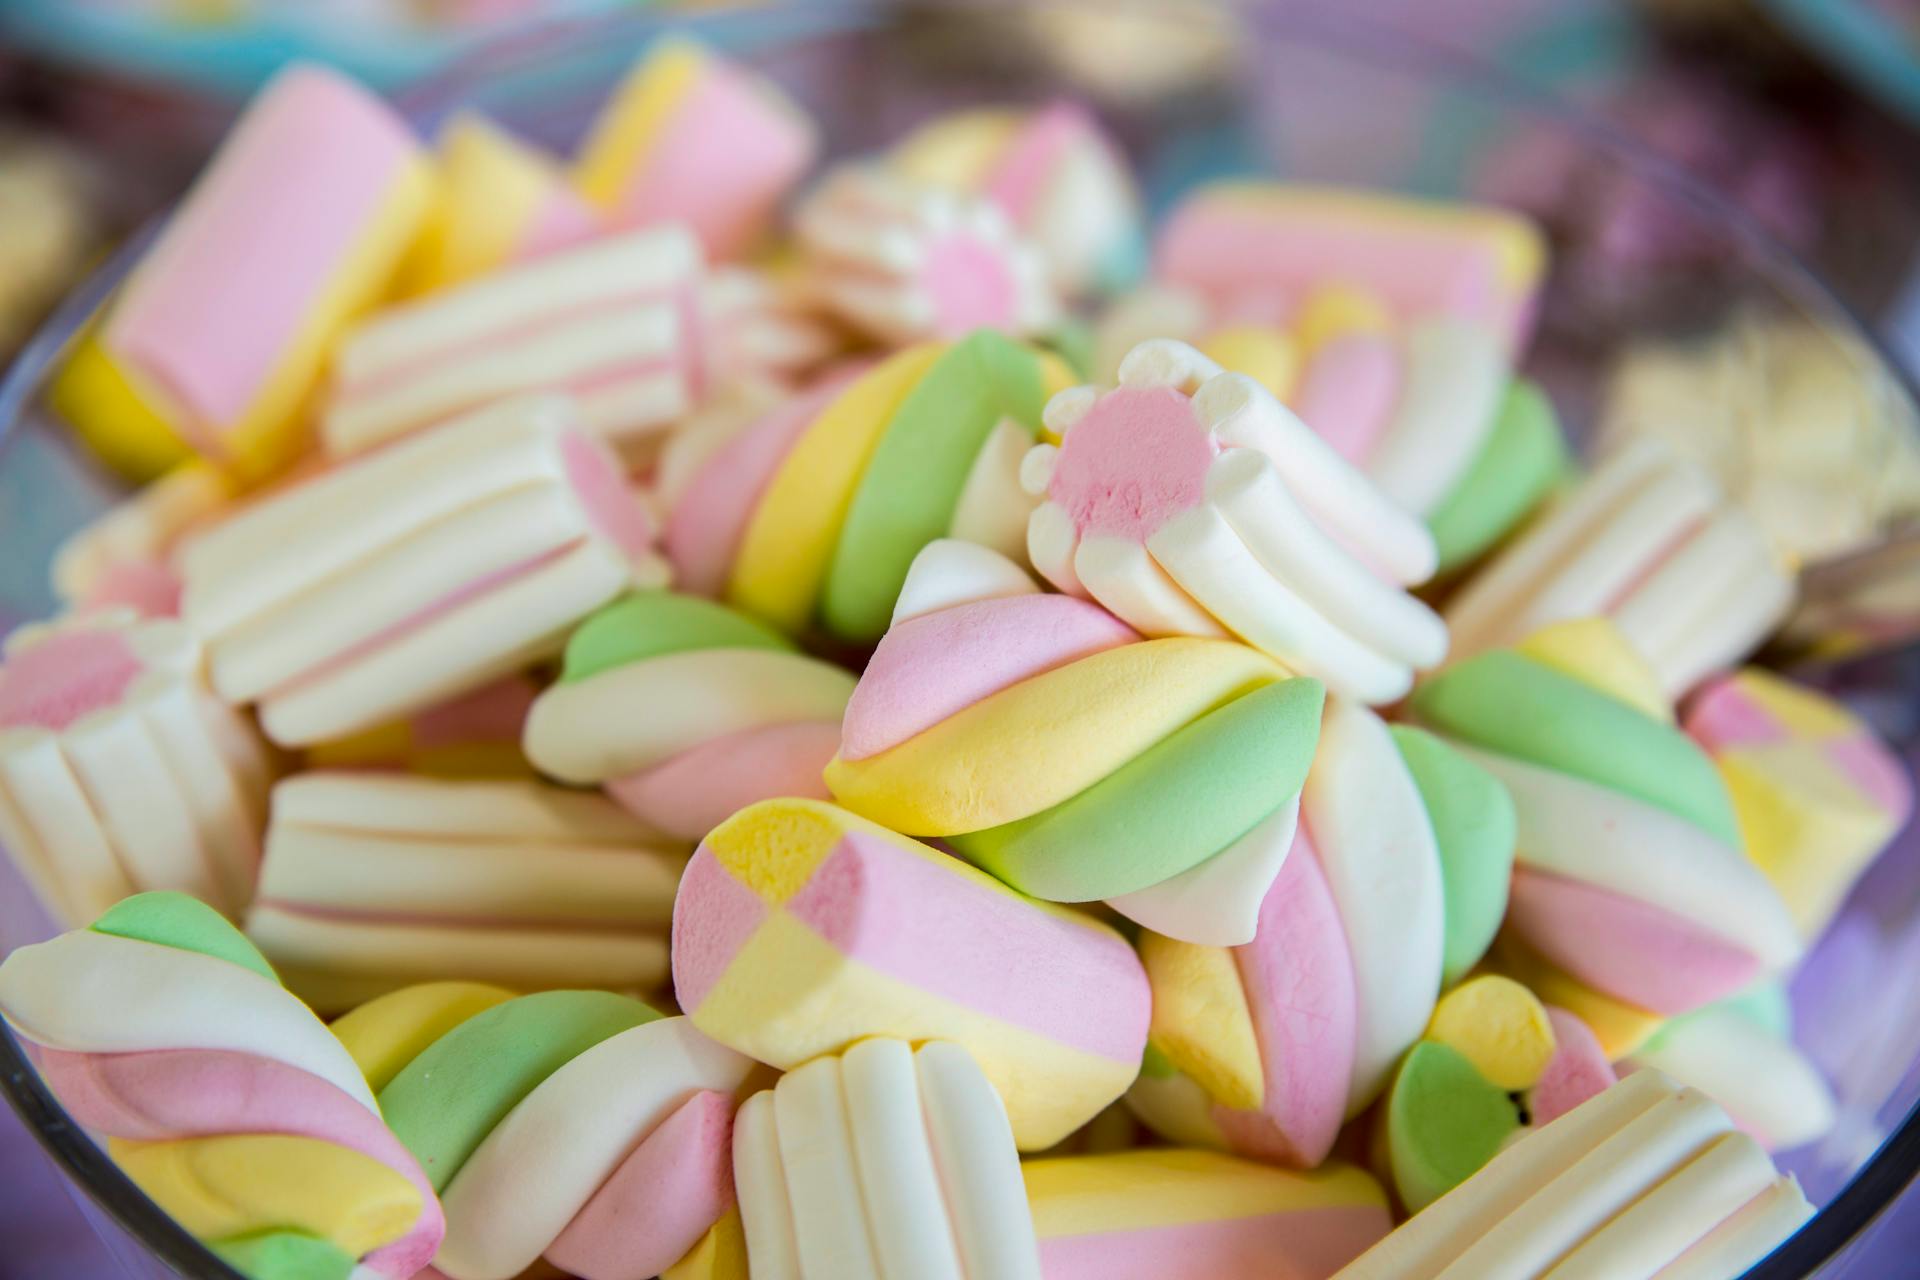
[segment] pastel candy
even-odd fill
[[[821,633],[838,641],[869,645],[882,635],[915,553],[932,539],[955,536],[1018,555],[1032,501],[1019,487],[1019,461],[1041,431],[1041,407],[1068,376],[1060,361],[984,329],[953,343],[911,347],[855,374],[833,374],[733,437],[682,480],[668,520],[666,541],[680,584],[696,593],[713,595],[793,636]]]
[[[676,840],[697,841],[734,811],[773,795],[828,798],[821,771],[838,746],[841,714],[856,682],[849,671],[803,654],[779,632],[722,604],[665,591],[629,595],[588,618],[569,640],[560,680],[536,701],[526,727],[527,754],[541,770],[569,784],[596,784],[649,826]]]
[[[915,1049],[897,1039],[873,1039],[799,1067],[742,1105],[733,1130],[733,1171],[748,1262],[756,1280],[1039,1280],[1041,1271],[1017,1153],[1000,1098],[964,1049],[938,1040]]]
[[[1688,700],[1682,726],[1713,758],[1731,796],[1747,853],[1780,891],[1804,937],[1811,939],[1822,933],[1858,877],[1904,825],[1912,809],[1912,785],[1907,768],[1869,727],[1839,703],[1811,689],[1753,667],[1708,682]]]
[[[1627,1060],[1631,1067],[1656,1069],[1708,1095],[1728,1111],[1735,1123],[1770,1151],[1792,1149],[1825,1136],[1834,1125],[1838,1111],[1832,1089],[1814,1063],[1794,1043],[1785,1024],[1771,1026],[1734,1000],[1700,1009],[1665,1025]]]
[[[1205,297],[1191,290],[1151,282],[1110,302],[1100,313],[1093,329],[1090,369],[1093,380],[1102,384],[1118,382],[1120,364],[1137,345],[1155,339],[1172,339],[1187,343],[1227,370],[1253,378],[1284,403],[1291,403],[1297,387],[1301,354],[1294,333],[1284,324],[1268,322],[1268,317],[1246,318],[1216,312]]]
[[[428,165],[405,123],[354,82],[317,66],[297,65],[281,73],[260,93],[66,368],[53,391],[54,403],[96,451],[127,474],[147,479],[195,453],[255,480],[284,468],[307,443],[305,410],[329,347],[348,320],[379,299],[430,206]]]
[[[916,181],[981,195],[994,203],[1021,234],[1040,249],[1056,286],[1068,296],[1121,285],[1138,272],[1141,234],[1138,196],[1123,157],[1090,111],[1076,101],[1060,100],[1031,111],[987,108],[951,113],[910,132],[889,151],[887,166]]]
[[[565,401],[535,398],[507,401],[263,497],[192,540],[181,554],[184,618],[206,640],[212,686],[231,703],[258,702],[266,734],[284,745],[305,745],[357,732],[472,690],[557,650],[575,621],[637,582],[658,582],[663,567],[651,550],[653,526],[606,449],[588,436]]]
[[[1733,1275],[1771,1250],[1813,1213],[1790,1175],[1781,1175],[1751,1138],[1733,1131],[1726,1115],[1698,1092],[1681,1088],[1657,1071],[1637,1073],[1512,1145],[1339,1273],[1341,1280],[1400,1280],[1561,1277],[1626,1280],[1683,1275]],[[1725,1270],[1694,1269],[1688,1255],[1746,1259]]]
[[[1292,841],[1295,804],[1319,731],[1322,691],[1317,681],[1297,679],[1252,650],[1217,640],[1144,641],[1094,605],[1067,597],[1043,596],[1016,566],[984,549],[941,540],[923,550],[908,576],[894,620],[848,705],[840,753],[826,770],[826,783],[840,804],[903,832],[946,839],[952,848],[1022,892],[1056,901],[1110,900],[1123,914],[1187,940],[1231,945],[1251,938],[1255,914]]]
[[[1472,577],[1447,604],[1446,615],[1458,658],[1517,642],[1545,624],[1594,616],[1609,617],[1649,664],[1669,700],[1748,654],[1783,617],[1794,599],[1794,582],[1750,517],[1726,499],[1707,472],[1658,439],[1644,439],[1621,450],[1560,499]]]
[[[246,932],[282,973],[289,987],[321,1011],[337,1011],[398,988],[430,979],[464,979],[532,990],[574,986],[648,992],[668,974],[667,927],[684,856],[604,799],[523,780],[453,781],[353,772],[307,772],[276,787],[257,896],[247,914]]]
[[[951,1040],[970,1052],[1000,1094],[1021,1149],[1041,1149],[1061,1139],[1119,1096],[1137,1071],[1146,1036],[1150,992],[1131,949],[1114,931],[1077,912],[1027,899],[965,864],[830,805],[797,799],[763,801],[737,814],[708,835],[686,870],[675,905],[673,956],[676,997],[694,1023],[719,1041],[784,1070],[871,1036]]]
[[[1801,947],[1781,897],[1745,857],[1729,794],[1704,753],[1669,721],[1646,710],[1652,677],[1636,668],[1624,639],[1606,622],[1594,621],[1547,629],[1517,650],[1494,651],[1453,665],[1415,691],[1413,715],[1503,782],[1512,794],[1518,820],[1518,846],[1509,925],[1533,952],[1601,993],[1658,1014],[1679,1014],[1726,995],[1794,962]],[[1581,666],[1580,657],[1611,650],[1613,656]]]
[[[0,669],[0,841],[50,914],[77,927],[129,894],[158,888],[188,892],[233,916],[251,897],[274,762],[251,722],[211,694],[203,674],[201,648],[187,628],[169,619],[137,619],[126,609],[111,609],[20,628],[7,637]]]
[[[378,1097],[392,1130],[419,1159],[446,1207],[447,1234],[433,1264],[448,1280],[509,1280],[542,1258],[585,1280],[654,1276],[691,1249],[733,1202],[729,1160],[734,1096],[749,1082],[750,1062],[698,1033],[685,1017],[664,1017],[638,1001],[606,992],[550,991],[484,1005],[431,1040],[408,1033],[411,1019],[444,1025],[445,992],[404,989],[341,1019],[335,1030],[361,1060],[380,1060],[390,1074]]]
[[[336,351],[320,431],[326,451],[335,458],[353,454],[518,393],[570,395],[586,427],[624,450],[642,446],[688,410],[704,391],[696,345],[697,291],[703,268],[699,246],[682,227],[666,227],[597,239],[377,312],[344,334]]]
[[[715,259],[738,258],[762,237],[783,199],[810,166],[820,146],[814,123],[772,83],[689,39],[671,38],[654,43],[602,109],[583,142],[572,173],[577,186],[614,226],[629,227],[685,223]]]
[[[50,575],[55,594],[71,609],[128,607],[145,616],[177,617],[181,584],[174,556],[183,537],[214,519],[233,498],[233,481],[209,463],[194,461],[182,464],[111,508],[107,513],[68,537],[55,552]]]
[[[832,171],[795,211],[794,230],[814,291],[828,310],[857,329],[895,347],[932,339],[952,339],[984,326],[1018,337],[1045,333],[1058,319],[1060,307],[1041,254],[1013,230],[1002,207],[984,197],[917,182],[884,167],[855,163]]]
[[[711,397],[732,388],[769,384],[785,389],[821,369],[847,346],[847,336],[812,304],[797,270],[719,265],[709,273],[700,286],[697,337],[702,383]]]
[[[263,956],[210,908],[179,893],[148,893],[126,899],[89,928],[16,950],[0,966],[0,1011],[75,1122],[106,1137],[109,1153],[159,1205],[217,1251],[245,1264],[253,1280],[301,1280],[314,1273],[344,1275],[358,1263],[370,1274],[403,1280],[424,1266],[440,1242],[445,1224],[433,1188],[412,1155],[392,1136],[356,1063],[320,1021],[278,983]]]
[[[1454,1048],[1436,1040],[1423,1040],[1412,1048],[1401,1065],[1389,1095],[1386,1113],[1390,1168],[1397,1195],[1409,1213],[1417,1214],[1479,1170],[1522,1128],[1511,1098]]]
[[[1435,544],[1419,521],[1380,492],[1251,378],[1229,373],[1181,342],[1152,341],[1135,348],[1122,367],[1120,388],[1101,394],[1084,387],[1059,395],[1048,407],[1047,422],[1063,443],[1036,447],[1021,471],[1029,492],[1042,500],[1029,521],[1026,547],[1036,568],[1062,592],[1095,599],[1147,636],[1235,636],[1291,668],[1323,680],[1333,692],[1373,704],[1394,701],[1410,688],[1415,670],[1437,665],[1447,652],[1447,630],[1436,614],[1405,591],[1433,573]]]
[[[350,768],[391,770],[446,779],[512,778],[531,776],[534,771],[521,749],[522,730],[540,687],[525,673],[514,673],[408,715],[359,733],[314,744],[303,753],[306,766],[317,769]]]
[[[401,271],[400,288],[407,295],[430,293],[592,238],[602,230],[600,215],[570,185],[558,161],[474,112],[462,112],[441,128],[435,154],[437,200]]]
[[[1393,733],[1366,709],[1331,699],[1290,852],[1264,896],[1252,940],[1228,950],[1143,932],[1139,946],[1155,994],[1150,1043],[1164,1065],[1150,1064],[1127,1097],[1132,1110],[1165,1138],[1304,1168],[1324,1161],[1344,1121],[1364,1109],[1386,1085],[1396,1062],[1428,1026],[1442,983],[1450,944],[1463,967],[1478,961],[1502,912],[1513,827],[1459,820],[1491,808],[1499,785],[1436,740]]]
[[[1333,1163],[1311,1174],[1284,1171],[1211,1152],[1163,1149],[1030,1160],[1022,1167],[1046,1280],[1210,1280],[1224,1276],[1265,1276],[1283,1280],[1324,1280],[1385,1235],[1393,1223],[1378,1185],[1361,1169]]]
[[[1523,1105],[1533,1127],[1546,1125],[1617,1082],[1617,1075],[1597,1036],[1584,1020],[1563,1009],[1547,1005],[1546,1012],[1553,1034],[1554,1052],[1535,1084],[1523,1097]]]
[[[1493,207],[1425,201],[1350,189],[1245,181],[1212,184],[1190,195],[1170,213],[1155,242],[1152,269],[1157,280],[1202,292],[1223,305],[1255,299],[1272,308],[1300,307],[1315,290],[1330,284],[1357,286],[1381,297],[1401,324],[1432,316],[1465,319],[1500,337],[1510,353],[1522,349],[1531,327],[1535,297],[1547,261],[1542,232],[1524,217]]]

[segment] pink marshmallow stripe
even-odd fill
[[[514,674],[418,713],[410,722],[415,747],[430,748],[494,742],[518,743],[538,689],[527,676]]]
[[[1570,878],[1526,868],[1515,868],[1511,890],[1510,921],[1533,950],[1594,989],[1660,1014],[1677,1015],[1734,994],[1761,976],[1760,959],[1738,945],[1673,912]]]
[[[1047,495],[1067,511],[1082,537],[1107,536],[1143,543],[1171,519],[1203,503],[1207,473],[1220,448],[1196,416],[1189,398],[1170,387],[1121,388],[1102,395],[1087,415],[1070,429],[1055,459]]]
[[[1045,1238],[1040,1241],[1041,1270],[1047,1280],[1216,1280],[1220,1277],[1259,1277],[1263,1280],[1326,1280],[1385,1236],[1393,1224],[1383,1205],[1352,1205],[1187,1223],[1136,1230],[1117,1229],[1105,1233]]]
[[[651,518],[610,449],[603,444],[577,432],[568,432],[559,443],[567,479],[583,506],[591,524],[630,560],[638,560],[652,552],[657,532]]]
[[[1318,350],[1306,369],[1294,405],[1301,419],[1347,461],[1362,468],[1389,426],[1401,395],[1403,370],[1400,353],[1391,339],[1371,334],[1352,334],[1333,339]]]
[[[88,714],[118,705],[145,668],[120,632],[80,628],[56,632],[12,655],[0,669],[0,727],[37,727],[60,733]]]
[[[1788,730],[1759,701],[1748,696],[1737,676],[1728,676],[1709,685],[1691,698],[1684,717],[1684,730],[1712,754],[1737,747],[1774,744],[1788,740]]]
[[[417,142],[403,121],[351,80],[318,67],[301,65],[281,73],[254,101],[125,288],[106,325],[106,347],[167,393],[191,419],[183,427],[198,434],[216,434],[242,418],[273,372],[315,303],[385,209],[397,180],[420,156]]]
[[[1004,211],[1014,226],[1027,226],[1036,215],[1047,188],[1076,145],[1083,142],[1103,148],[1109,146],[1090,112],[1078,102],[1059,101],[1039,110],[1026,121],[996,161],[986,181],[985,194]]]
[[[652,768],[608,781],[604,788],[614,800],[650,826],[675,839],[697,841],[732,814],[760,800],[779,797],[830,799],[821,774],[840,744],[840,724],[829,720],[760,726],[712,739]]]
[[[1596,1036],[1583,1020],[1563,1009],[1548,1005],[1546,1011],[1555,1039],[1554,1052],[1531,1094],[1531,1126],[1538,1129],[1602,1092],[1616,1082],[1616,1075]]]
[[[1097,653],[1139,640],[1139,635],[1099,607],[1068,596],[1036,595],[971,602],[903,621],[886,633],[848,703],[840,749],[843,759],[857,760],[876,755],[1015,684]]]
[[[958,337],[980,327],[1015,328],[1018,320],[1019,291],[1013,265],[1005,248],[968,232],[956,232],[928,242],[920,268],[920,283],[933,307],[933,331],[940,336]]]

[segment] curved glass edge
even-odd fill
[[[1241,15],[1266,43],[1304,39],[1377,64],[1385,57],[1414,72],[1449,79],[1455,88],[1509,103],[1579,137],[1699,215],[1726,228],[1757,256],[1782,268],[1810,302],[1845,324],[1888,371],[1909,402],[1920,406],[1920,382],[1879,333],[1801,258],[1736,205],[1630,136],[1466,51],[1445,47],[1377,20],[1329,9],[1242,5]],[[880,0],[789,0],[766,7],[685,15],[643,13],[611,18],[558,18],[525,27],[394,95],[395,104],[416,121],[431,122],[458,106],[463,85],[614,28],[620,40],[637,42],[668,30],[692,33],[732,52],[861,31],[903,14]],[[8,1029],[0,1023],[0,1087],[37,1140],[102,1209],[179,1275],[210,1280],[245,1280],[150,1200],[77,1125],[52,1096]],[[1803,1280],[1834,1260],[1920,1176],[1920,1102],[1916,1102],[1876,1153],[1801,1230],[1746,1273],[1742,1280]],[[0,378],[0,454],[50,370],[159,230],[158,218],[114,252],[49,317]],[[958,7],[974,15],[993,8],[1084,7],[1090,0],[941,0],[918,8]],[[1165,9],[1163,0],[1103,0],[1110,8]]]

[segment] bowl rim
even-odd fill
[[[1337,6],[1286,5],[1258,0],[1228,0],[1229,17],[1243,24],[1260,46],[1307,45],[1381,69],[1405,71],[1528,114],[1590,145],[1708,223],[1732,235],[1748,253],[1781,273],[1794,301],[1821,311],[1878,362],[1910,405],[1920,405],[1920,381],[1883,335],[1803,258],[1732,201],[1609,122],[1479,56]],[[1193,13],[1178,0],[917,0],[905,6],[882,0],[778,0],[770,4],[682,14],[658,10],[557,16],[516,26],[389,95],[391,103],[417,125],[455,109],[473,79],[615,31],[631,45],[669,32],[696,35],[729,52],[789,48],[813,40],[852,35],[943,11],[978,15],[1041,8]],[[0,1019],[0,1090],[27,1129],[60,1167],[110,1218],[176,1274],[207,1280],[246,1280],[157,1206],[66,1113],[27,1057],[11,1028]],[[1920,1174],[1920,1100],[1915,1103],[1865,1164],[1792,1236],[1744,1274],[1743,1280],[1799,1280],[1836,1261]],[[93,269],[51,312],[0,375],[0,459],[48,375],[165,224],[165,213],[153,217]]]

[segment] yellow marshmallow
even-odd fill
[[[1471,978],[1443,996],[1437,1004],[1424,1036],[1449,1046],[1465,1057],[1488,1082],[1510,1093],[1536,1085],[1552,1057],[1556,1045],[1544,1005],[1525,986],[1498,974]]]
[[[372,1090],[377,1093],[404,1067],[441,1036],[477,1014],[515,997],[513,992],[496,986],[473,982],[448,981],[417,984],[371,1000],[339,1018],[330,1027],[366,1077]]]
[[[1149,932],[1142,935],[1138,949],[1154,992],[1149,1041],[1220,1104],[1235,1110],[1258,1110],[1264,1099],[1264,1076],[1257,1038],[1237,964],[1230,949],[1187,943]]]
[[[1587,618],[1551,624],[1534,631],[1514,648],[1523,655],[1628,704],[1662,723],[1673,723],[1673,710],[1652,670],[1611,621],[1601,618]]]

